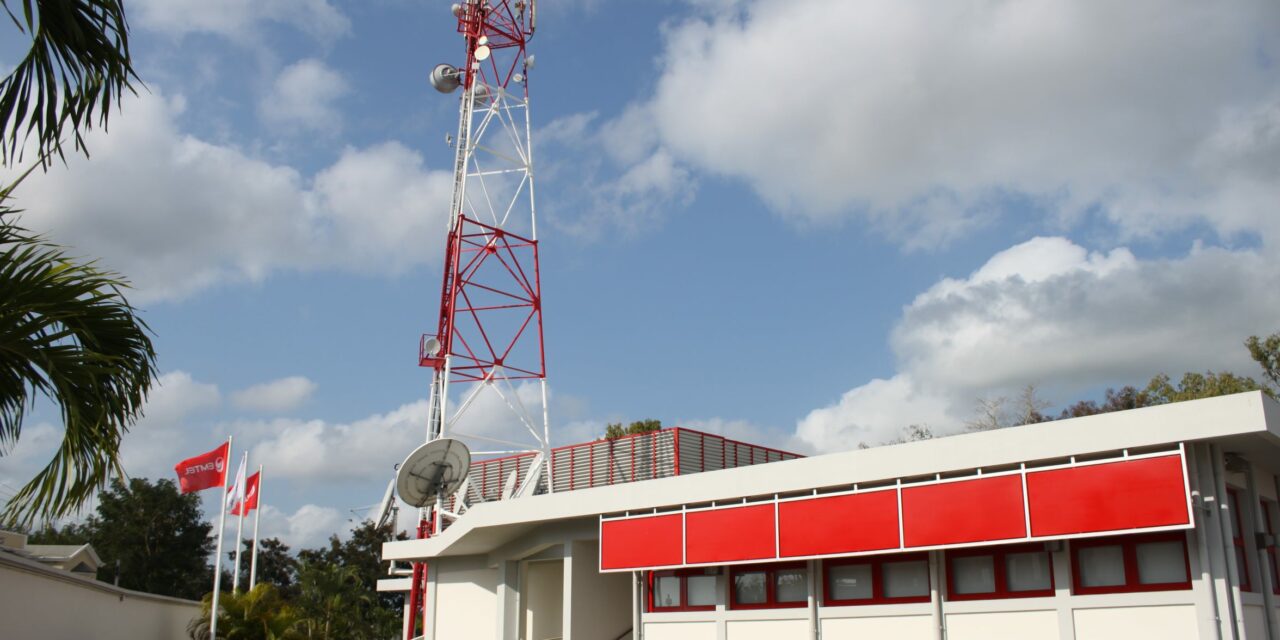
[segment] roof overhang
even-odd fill
[[[634,483],[477,504],[441,534],[432,538],[384,543],[384,560],[418,560],[436,557],[488,553],[546,523],[574,519],[595,519],[602,514],[616,514],[805,492],[885,481],[1067,458],[1211,440],[1254,461],[1260,467],[1280,473],[1280,406],[1259,391],[1232,395],[909,443]]]

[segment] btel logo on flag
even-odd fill
[[[222,486],[225,482],[225,473],[226,469],[225,460],[228,454],[229,443],[223,445],[207,453],[184,460],[174,466],[177,473],[181,492],[184,494],[214,487]]]

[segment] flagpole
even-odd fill
[[[257,475],[258,479],[255,491],[255,514],[253,532],[253,540],[249,584],[249,589],[251,592],[256,585],[256,568],[258,552],[258,528],[262,504],[261,498],[263,479],[262,471],[264,471],[260,463]]]
[[[230,464],[232,439],[229,435],[227,443],[227,458],[224,464],[224,481],[223,486],[224,492],[219,505],[220,514],[216,550],[214,581],[210,617],[210,640],[216,639],[216,633],[220,584],[220,567],[223,544],[223,534],[225,523],[226,508],[225,504],[228,491],[227,478],[230,474]]]
[[[237,484],[238,504],[239,517],[238,520],[236,542],[236,551],[233,580],[233,593],[238,592],[238,586],[240,574],[241,560],[243,547],[242,540],[242,534],[246,495],[244,484],[248,479],[242,476],[238,470]],[[244,470],[247,463],[247,451],[243,453],[243,459],[239,469]],[[227,508],[224,503],[224,510]]]

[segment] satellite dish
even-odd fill
[[[432,357],[438,355],[441,345],[437,338],[429,338],[424,343],[422,349],[424,357]],[[451,134],[446,134],[446,144],[452,146],[452,142],[453,142]]]
[[[395,488],[396,480],[393,478],[389,483],[382,499],[380,503],[379,508],[375,516],[372,520],[379,528],[386,525],[388,519],[394,513],[395,497]]]
[[[401,465],[396,479],[397,493],[403,501],[415,507],[423,507],[433,503],[437,497],[453,493],[467,477],[471,459],[469,450],[463,442],[449,438],[440,438],[426,443],[410,454]]]
[[[459,70],[455,67],[446,63],[441,63],[434,67],[429,77],[430,84],[438,91],[445,94],[450,93],[457,89],[461,83]]]
[[[475,59],[479,61],[487,60],[490,57],[491,51],[489,46],[483,44],[476,47],[475,52]]]

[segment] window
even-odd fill
[[[731,571],[730,590],[730,607],[736,609],[803,607],[808,605],[808,573],[806,563],[795,563],[760,565],[751,565],[736,567]]]
[[[1184,532],[1162,533],[1076,540],[1071,543],[1073,582],[1073,594],[1092,594],[1191,589],[1190,573]]]
[[[1042,544],[1029,544],[953,551],[947,553],[948,600],[964,600],[1048,596],[1053,596],[1053,577],[1051,556]]]
[[[1273,539],[1271,544],[1266,547],[1266,552],[1271,575],[1273,592],[1280,596],[1280,562],[1277,557],[1277,549],[1274,539],[1277,528],[1276,523],[1277,511],[1276,504],[1270,501],[1262,500],[1262,506],[1265,531]]]
[[[662,571],[649,572],[649,612],[673,611],[693,611],[714,610],[716,603],[716,574],[703,569],[690,569],[686,570]]]
[[[1230,505],[1231,515],[1229,519],[1232,529],[1232,540],[1235,553],[1235,558],[1239,576],[1241,591],[1252,592],[1254,588],[1251,580],[1244,537],[1244,531],[1242,513],[1240,507],[1239,493],[1236,489],[1227,488]]]
[[[929,567],[926,554],[917,553],[834,561],[824,561],[824,605],[831,606],[923,602],[930,601]]]

